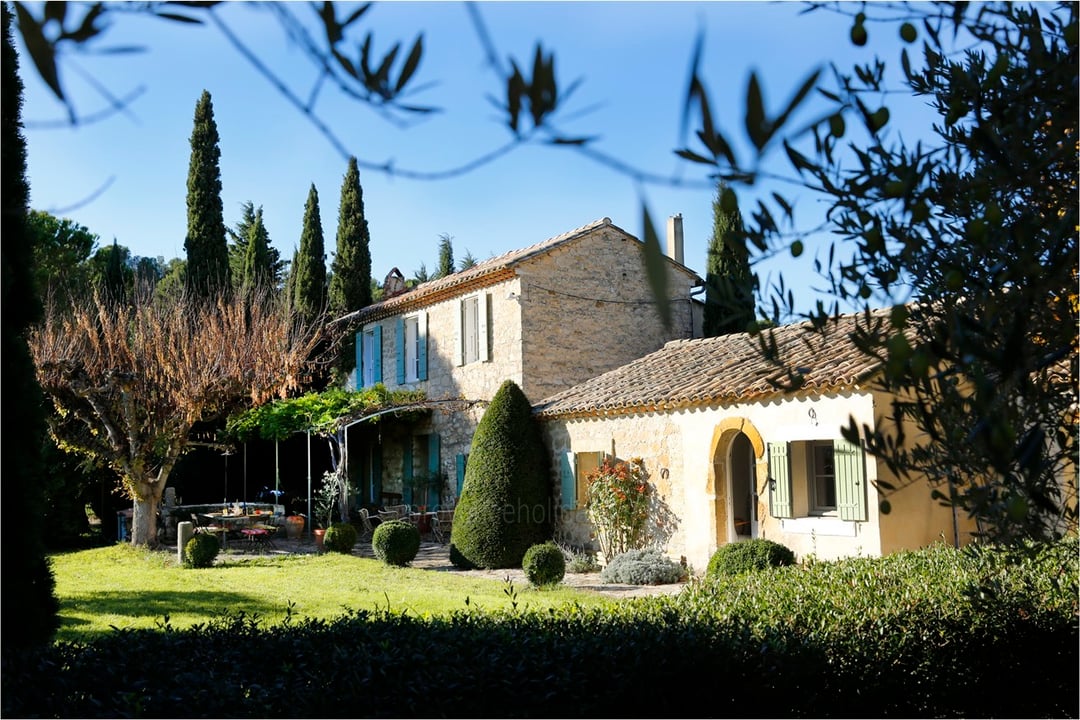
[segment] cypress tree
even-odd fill
[[[329,299],[331,311],[336,317],[365,307],[372,303],[371,286],[371,261],[369,228],[364,214],[363,193],[360,183],[356,158],[351,156],[341,188],[335,255],[332,263],[329,290]]]
[[[455,272],[452,242],[452,237],[448,234],[444,233],[440,235],[439,252],[439,263],[436,277],[445,277]]]
[[[221,194],[219,135],[213,115],[211,95],[204,90],[195,108],[193,131],[190,138],[191,152],[187,185],[187,235],[185,242],[187,265],[187,286],[196,296],[210,298],[230,289],[231,277]]]
[[[114,237],[113,245],[108,255],[102,280],[102,289],[106,296],[117,302],[124,302],[126,295],[125,260],[126,253],[122,250]]]
[[[299,249],[294,264],[294,310],[307,321],[312,320],[326,309],[327,295],[327,283],[324,241],[319,209],[318,192],[312,183],[306,203],[302,232]]]
[[[508,379],[501,385],[484,414],[474,434],[461,495],[457,503],[451,535],[450,560],[459,567],[503,568],[520,566],[525,553],[531,546],[551,538],[551,488],[546,451],[528,400],[517,384]]]
[[[755,319],[755,304],[754,297],[757,281],[751,270],[741,216],[737,210],[730,212],[724,210],[722,200],[726,187],[720,183],[713,203],[714,219],[713,234],[708,247],[706,269],[706,296],[703,319],[703,331],[705,338],[734,333],[745,332],[748,324]]]
[[[18,74],[18,58],[11,36],[12,18],[8,3],[2,3],[3,44],[2,73],[0,92],[0,131],[2,191],[0,195],[3,242],[0,246],[0,263],[2,267],[2,328],[0,334],[4,382],[3,415],[18,421],[5,424],[5,441],[10,450],[1,454],[0,467],[3,477],[5,507],[13,509],[0,526],[0,556],[7,579],[2,588],[3,633],[0,637],[6,658],[11,648],[22,648],[49,643],[59,623],[54,576],[44,548],[44,467],[41,454],[46,440],[44,401],[24,337],[26,329],[41,318],[41,307],[34,277],[33,261],[35,237],[27,228],[29,186],[26,177],[26,149],[21,120],[23,86]]]

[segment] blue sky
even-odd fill
[[[848,39],[850,20],[828,12],[802,14],[803,4],[740,2],[509,2],[477,4],[500,57],[529,67],[538,41],[555,54],[560,87],[580,78],[582,83],[558,117],[565,134],[595,136],[597,150],[655,175],[680,177],[689,187],[643,184],[566,148],[525,145],[471,172],[445,180],[414,180],[364,168],[389,162],[404,170],[435,172],[457,167],[506,143],[511,135],[487,96],[502,94],[501,84],[489,68],[465,6],[457,2],[376,2],[352,37],[371,29],[378,58],[397,40],[407,48],[422,31],[426,51],[415,81],[428,86],[409,99],[444,111],[401,127],[324,86],[315,109],[348,151],[359,158],[375,278],[380,279],[395,265],[409,278],[424,262],[430,272],[437,264],[439,235],[450,234],[457,260],[469,252],[479,260],[534,243],[604,217],[640,237],[643,200],[661,231],[668,215],[683,214],[686,265],[704,275],[714,191],[705,170],[678,160],[679,124],[693,43],[700,28],[705,34],[704,70],[720,127],[741,136],[743,100],[751,70],[763,80],[766,106],[775,113],[811,69],[833,60],[844,67],[877,53],[895,63],[895,30],[875,36],[866,48],[853,48]],[[195,26],[127,15],[115,19],[99,46],[142,44],[148,51],[139,54],[83,55],[73,58],[82,72],[121,97],[143,89],[125,113],[75,128],[54,126],[66,113],[37,77],[20,46],[32,207],[74,218],[110,244],[114,238],[140,256],[184,257],[185,196],[194,106],[203,89],[211,92],[220,141],[225,221],[235,225],[245,200],[262,206],[272,243],[289,259],[299,241],[305,201],[312,182],[318,190],[328,258],[334,247],[339,195],[347,158],[251,66],[214,25]],[[302,98],[308,98],[316,75],[265,7],[235,1],[214,11]],[[783,256],[758,266],[762,276],[782,272],[800,297],[812,298],[809,266],[822,238],[797,263]],[[64,67],[61,78],[79,113],[92,115],[105,105],[80,74]],[[914,133],[927,126],[917,100],[905,111],[892,105],[894,122]],[[814,198],[804,195],[796,206],[807,227],[821,214]],[[286,4],[293,16],[310,20],[314,13],[305,3]],[[108,182],[106,189],[87,203],[82,201]]]

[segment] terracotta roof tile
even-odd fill
[[[543,400],[534,406],[534,412],[541,417],[612,415],[759,400],[786,394],[775,382],[784,379],[776,366],[764,357],[759,337],[741,333],[721,337],[673,341],[651,354]],[[859,351],[849,338],[860,315],[843,315],[822,333],[812,332],[810,322],[789,325],[772,330],[779,356],[802,371],[803,383],[800,392],[824,392],[852,387],[877,369],[878,362]],[[873,312],[876,317],[887,317],[888,309]]]

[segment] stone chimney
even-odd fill
[[[680,264],[684,264],[684,254],[683,223],[681,214],[676,214],[669,217],[667,222],[666,253],[669,257]]]

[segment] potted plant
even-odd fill
[[[328,472],[323,475],[323,484],[314,492],[312,511],[315,525],[313,532],[319,551],[323,549],[323,541],[326,529],[334,522],[335,514],[337,510],[340,491],[340,479],[337,473]]]

